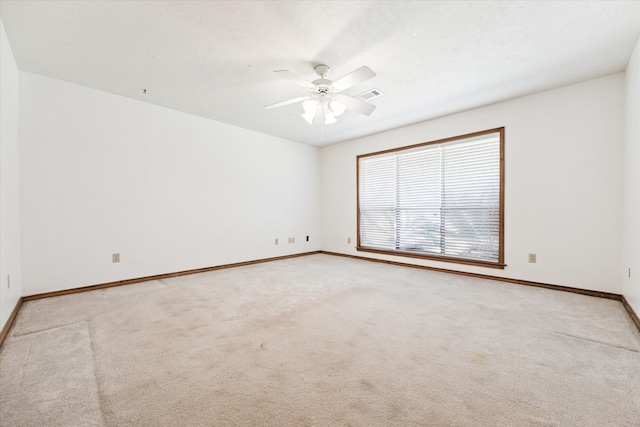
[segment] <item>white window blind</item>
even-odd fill
[[[494,263],[502,263],[501,244],[501,143],[501,129],[490,132],[440,143],[432,143],[410,148],[375,154],[359,156],[358,199],[359,219],[359,249],[370,249],[428,255]]]

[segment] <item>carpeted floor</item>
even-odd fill
[[[309,256],[28,302],[24,304],[0,352],[0,426],[599,426],[640,426],[640,334],[619,302],[580,295],[325,255]]]

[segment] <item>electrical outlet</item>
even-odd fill
[[[112,256],[112,263],[119,263],[120,261],[120,253],[113,253]]]
[[[7,274],[7,289],[9,289],[11,287],[10,274]]]
[[[293,244],[291,243],[295,243],[295,239],[294,237],[290,237],[289,239],[288,237],[288,243]]]
[[[533,253],[528,254],[528,259],[529,263],[536,263],[537,261],[537,257],[535,253]]]
[[[351,239],[349,236],[347,239],[347,244],[351,244]]]
[[[279,244],[279,240],[277,237],[275,240],[275,245],[278,245]]]

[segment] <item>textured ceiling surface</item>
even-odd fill
[[[0,14],[19,69],[33,72],[299,142],[320,146],[355,138],[487,104],[624,70],[640,33],[640,1],[178,1],[26,1],[0,0]],[[305,89],[275,75],[272,71],[286,69],[309,80],[316,78],[313,67],[324,63],[331,67],[330,79],[336,79],[366,64],[377,76],[344,92],[353,96],[375,88],[385,95],[370,102],[378,107],[369,118],[347,110],[337,123],[321,128],[304,122],[300,103],[266,111],[263,106],[306,94]]]

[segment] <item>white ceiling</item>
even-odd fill
[[[0,13],[19,68],[287,139],[320,146],[355,138],[483,105],[624,70],[640,33],[640,1],[187,1],[70,1],[0,0]],[[309,80],[316,78],[313,67],[321,62],[330,66],[333,80],[367,64],[378,76],[344,92],[353,96],[375,87],[385,95],[370,102],[378,107],[369,118],[347,111],[336,124],[325,126],[323,141],[319,126],[312,127],[300,117],[300,103],[266,111],[263,106],[305,94],[305,90],[271,72],[285,68]]]

